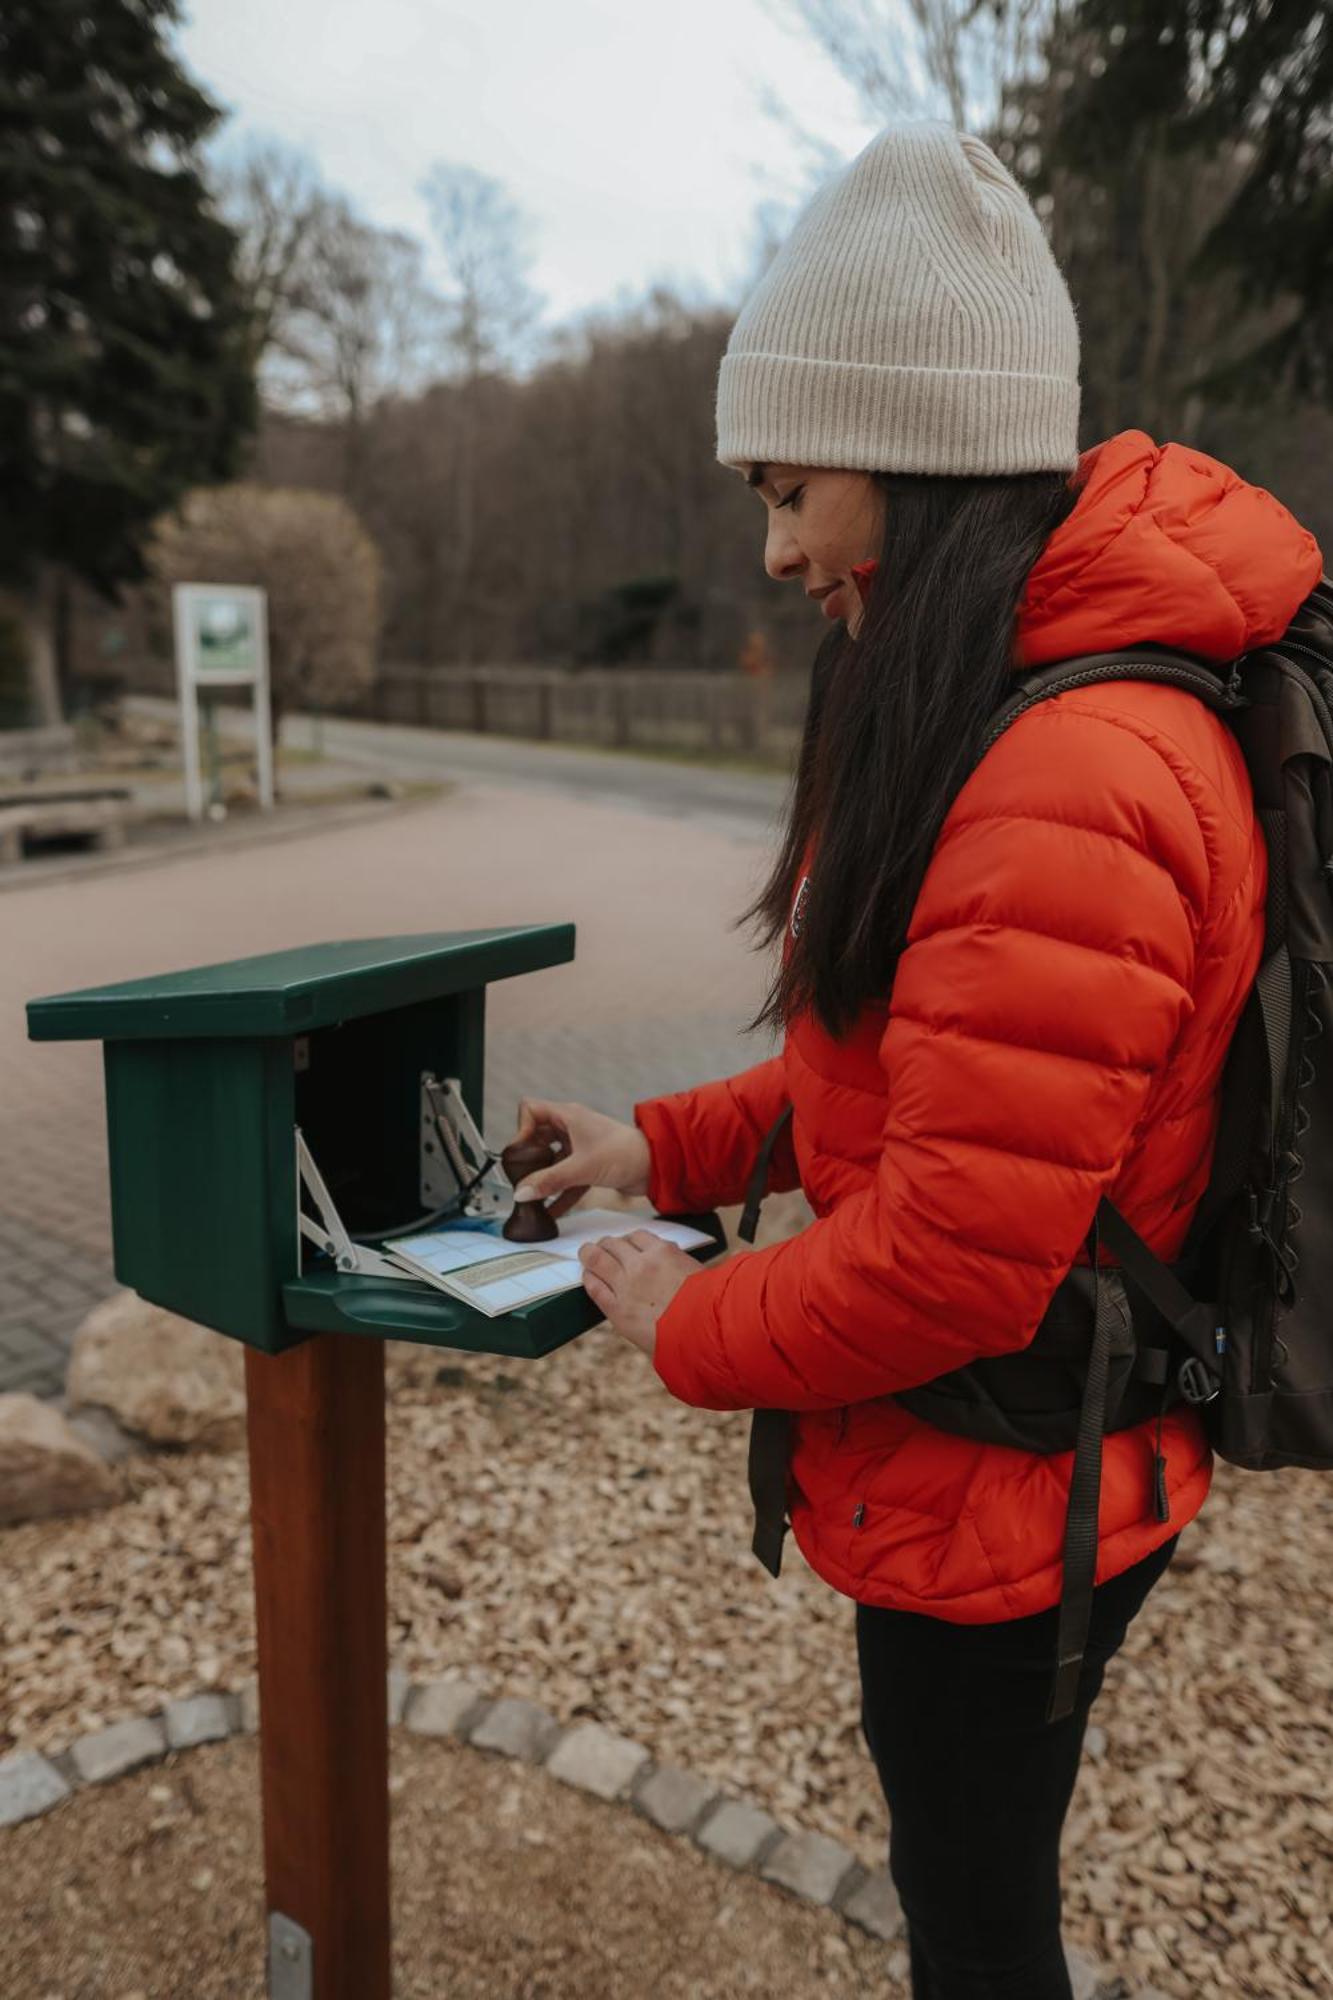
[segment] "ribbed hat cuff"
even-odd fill
[[[757,353],[724,355],[719,372],[717,398],[717,459],[740,468],[753,462],[798,464],[815,467],[980,476],[1076,468],[1080,390],[1077,381],[1058,376],[856,363]]]

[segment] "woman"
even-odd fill
[[[937,124],[888,128],[809,206],[737,320],[719,377],[718,458],[744,475],[767,511],[766,569],[817,598],[832,628],[821,651],[784,844],[752,915],[782,952],[762,1018],[784,1029],[782,1053],[738,1076],[635,1105],[632,1127],[574,1105],[524,1104],[519,1127],[554,1121],[568,1150],[519,1191],[563,1209],[586,1182],[646,1193],[664,1213],[739,1202],[762,1138],[787,1103],[795,1113],[773,1156],[770,1186],[805,1189],[817,1219],[797,1238],[705,1268],[643,1233],[585,1250],[585,1287],[614,1329],[649,1356],[669,1391],[695,1406],[795,1412],[787,1498],[795,1541],[818,1574],[855,1601],[864,1729],[891,1812],[890,1864],[905,1910],[917,2000],[1067,2000],[1071,1990],[1060,1941],[1059,1839],[1102,1672],[1208,1490],[1211,1463],[1197,1416],[1182,1404],[1160,1426],[1166,1486],[1154,1505],[1152,1423],[1106,1439],[1092,1627],[1071,1715],[1045,1720],[1071,1454],[1041,1456],[946,1434],[908,1412],[898,1395],[970,1361],[1020,1351],[1083,1247],[1105,1193],[1162,1259],[1175,1258],[1209,1173],[1223,1057],[1262,949],[1267,860],[1242,757],[1224,722],[1186,690],[1125,680],[1065,693],[1032,707],[976,762],[985,727],[1018,667],[1150,641],[1223,662],[1279,634],[1321,573],[1319,548],[1278,502],[1204,454],[1129,430],[1078,457],[1078,333],[1067,290],[1024,193],[982,142]]]

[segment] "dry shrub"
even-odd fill
[[[221,583],[258,585],[267,592],[271,688],[275,738],[281,716],[289,710],[329,708],[358,695],[374,680],[381,568],[378,551],[349,505],[338,497],[300,488],[274,488],[238,483],[192,491],[177,514],[159,522],[149,559],[159,583]]]

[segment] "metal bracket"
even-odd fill
[[[420,1098],[420,1193],[423,1206],[431,1212],[447,1206],[464,1187],[472,1188],[464,1205],[464,1213],[483,1218],[509,1214],[513,1195],[497,1163],[490,1161],[484,1141],[468,1109],[457,1078],[438,1078],[430,1071],[422,1072]]]
[[[439,1079],[427,1070],[420,1077],[419,1162],[421,1198],[429,1214],[443,1209],[477,1219],[508,1216],[514,1197],[498,1163],[491,1158],[454,1077]],[[329,1255],[341,1273],[403,1280],[409,1274],[370,1244],[353,1241],[299,1126],[295,1130],[298,1197],[297,1216],[298,1235]],[[306,1214],[300,1194],[308,1195],[317,1215]],[[460,1205],[457,1198],[466,1189],[468,1193]]]
[[[298,1225],[300,1234],[332,1257],[338,1270],[345,1273],[401,1279],[404,1274],[400,1268],[368,1246],[353,1242],[298,1126],[295,1130],[298,1182],[308,1190],[319,1214],[318,1223],[298,1208]]]
[[[302,1926],[280,1912],[270,1911],[269,1919],[268,2000],[313,2000],[313,1966],[314,1954],[312,1938]]]

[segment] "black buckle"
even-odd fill
[[[1220,1393],[1221,1382],[1196,1356],[1190,1355],[1183,1360],[1178,1371],[1178,1384],[1182,1395],[1187,1401],[1196,1406],[1208,1403]]]
[[[1275,1190],[1268,1188],[1261,1193],[1251,1187],[1246,1189],[1248,1215],[1246,1223],[1247,1232],[1254,1241],[1269,1241],[1269,1225]]]

